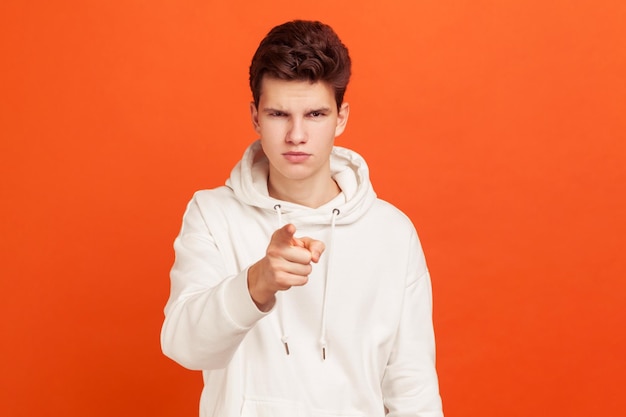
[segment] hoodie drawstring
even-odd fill
[[[284,292],[280,291],[276,294],[277,298],[278,316],[279,324],[281,335],[281,341],[284,345],[286,354],[288,355],[290,354],[288,342],[288,335],[286,334],[284,321],[283,306],[282,298]],[[280,204],[275,204],[274,209],[277,215],[277,229],[283,228],[282,219],[282,213]]]
[[[333,260],[333,247],[335,236],[335,232],[336,220],[340,213],[339,209],[335,208],[332,212],[331,223],[330,225],[331,229],[330,239],[326,252],[327,254],[326,273],[323,292],[320,337],[319,341],[323,360],[326,360],[327,347],[326,332],[326,309],[329,291],[329,280],[332,272]],[[285,329],[282,298],[284,293],[280,291],[277,295],[278,318],[281,335],[281,340],[285,348],[286,354],[289,355],[290,353],[288,342],[288,336]],[[277,204],[273,207],[277,215],[278,228],[283,227],[282,220],[281,204]]]
[[[326,310],[328,294],[329,282],[332,270],[334,247],[333,249],[335,231],[336,219],[340,212],[336,207],[332,212],[331,223],[331,233],[328,250],[325,281],[324,286],[324,290],[322,304],[322,312],[320,336],[320,344],[322,355],[322,359],[326,360],[327,341],[326,340]]]
[[[273,207],[277,214],[277,228],[279,229],[283,226],[282,221],[282,216],[281,205],[279,204],[277,204]]]

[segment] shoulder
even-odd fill
[[[216,230],[223,229],[233,222],[241,221],[250,217],[249,209],[237,199],[232,190],[226,186],[222,186],[212,189],[205,189],[196,191],[188,202],[183,219],[184,225],[194,225],[186,229],[198,230],[198,229],[215,231]]]
[[[222,213],[235,210],[240,203],[235,197],[233,191],[225,185],[211,189],[204,189],[196,191],[188,202],[186,213],[187,216],[194,214],[206,219],[214,217]]]
[[[233,193],[232,189],[226,186],[220,186],[215,188],[209,189],[204,189],[196,191],[193,195],[193,199],[200,201],[226,200],[233,197]]]
[[[411,219],[402,211],[392,204],[384,200],[376,199],[364,215],[359,220],[358,225],[358,229],[369,235],[375,235],[378,241],[385,242],[386,246],[392,242],[403,245],[411,244],[418,239],[416,229]]]
[[[209,210],[223,208],[227,208],[238,204],[238,200],[236,198],[232,189],[226,186],[221,186],[211,189],[205,189],[196,191],[192,196],[191,203],[197,205],[202,210]]]
[[[392,204],[384,200],[377,198],[371,209],[373,215],[380,219],[391,227],[414,229],[414,225],[411,219],[401,210]]]

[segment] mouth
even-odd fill
[[[282,154],[285,158],[286,159],[290,162],[296,163],[303,162],[311,156],[310,154],[304,152],[300,152],[293,151],[289,152],[286,152]]]

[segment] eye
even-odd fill
[[[265,115],[269,117],[276,118],[284,117],[288,115],[287,113],[281,110],[269,108],[264,110]]]
[[[321,111],[313,111],[309,113],[309,116],[313,118],[319,118],[325,115],[325,113]]]

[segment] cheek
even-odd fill
[[[335,138],[336,135],[337,125],[336,123],[329,123],[322,126],[319,126],[316,131],[316,136],[322,138],[324,138],[331,141]]]
[[[280,123],[276,123],[276,121],[264,121],[260,124],[259,124],[257,132],[263,136],[269,138],[273,139],[282,137],[284,134],[283,129]]]

